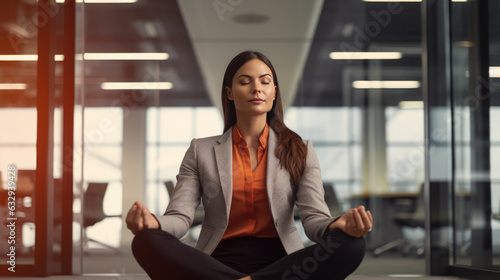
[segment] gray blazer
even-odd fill
[[[185,155],[181,165],[173,195],[164,215],[156,217],[160,224],[161,229],[167,231],[179,239],[190,229],[195,212],[195,210],[202,200],[205,212],[205,216],[196,248],[208,254],[212,253],[219,243],[227,227],[232,198],[232,128],[222,135],[192,140],[191,144]],[[301,240],[293,219],[293,208],[296,204],[308,239],[315,241],[324,234],[329,224],[334,221],[324,200],[324,193],[318,160],[310,141],[306,141],[308,149],[306,165],[301,181],[296,187],[290,183],[290,175],[285,168],[280,167],[279,160],[275,155],[275,151],[277,144],[277,134],[270,128],[268,142],[267,175],[267,192],[275,227],[282,243],[288,254],[303,248]]]

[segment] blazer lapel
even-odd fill
[[[217,166],[218,171],[219,175],[223,194],[226,206],[226,211],[227,219],[229,219],[230,208],[231,204],[232,196],[232,128],[227,131],[216,141],[220,144],[214,147]]]
[[[275,186],[276,182],[277,173],[280,168],[279,163],[279,159],[276,157],[275,152],[277,147],[278,137],[274,130],[270,128],[269,131],[268,142],[267,163],[266,185],[268,197],[270,203],[271,209],[274,204],[272,203],[273,199],[272,194],[273,196],[273,190]],[[273,209],[270,210],[274,213]]]

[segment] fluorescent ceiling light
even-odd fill
[[[330,54],[330,58],[335,60],[350,59],[401,59],[402,57],[402,53],[400,52],[331,52]]]
[[[419,108],[419,109],[424,108],[424,104],[423,101],[402,101],[398,103],[400,108],[410,109]]]
[[[362,0],[365,2],[420,2],[423,0]]]
[[[167,90],[172,89],[173,85],[172,83],[168,82],[106,82],[101,84],[101,89],[106,90]]]
[[[23,83],[0,83],[0,90],[24,90],[27,88],[27,84]]]
[[[500,78],[500,66],[494,66],[496,67],[490,66],[489,69],[489,77],[492,78]]]
[[[37,55],[33,55],[30,54],[26,55],[0,55],[0,61],[35,61],[39,58],[38,57]]]
[[[38,59],[38,55],[34,54],[28,54],[26,55],[0,55],[0,61],[37,61]],[[63,61],[64,59],[64,55],[57,54],[54,56],[54,60],[57,61]]]
[[[135,3],[138,1],[136,0],[84,0],[85,3]]]
[[[383,89],[381,88],[390,89],[410,89],[419,88],[420,86],[420,82],[418,81],[388,81],[366,80],[357,80],[359,81],[354,81],[352,84],[353,87],[359,89]]]
[[[392,275],[387,275],[388,277],[403,278],[407,277],[408,278],[414,278],[412,277],[419,278],[424,277],[424,275],[416,274],[390,274]]]
[[[422,2],[422,0],[362,0],[365,2]],[[469,0],[452,0],[452,2],[466,2]]]
[[[138,1],[136,0],[77,0],[74,2],[79,3],[103,3],[101,4],[109,3],[113,3],[117,4],[124,3],[135,3]],[[56,0],[56,3],[63,3],[66,1],[64,0]]]
[[[89,60],[166,60],[170,57],[168,53],[84,53],[84,59]],[[38,55],[34,54],[28,54],[26,55],[0,55],[0,61],[38,61]],[[56,54],[54,58],[56,62],[57,61],[64,61],[64,55]]]
[[[169,57],[169,53],[84,53],[84,60],[167,60]]]

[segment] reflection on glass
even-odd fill
[[[500,207],[500,145],[499,128],[495,123],[499,116],[500,100],[499,95],[493,94],[498,88],[498,82],[492,67],[500,64],[500,57],[496,51],[500,45],[500,34],[496,27],[498,23],[496,17],[489,17],[489,29],[488,39],[489,59],[487,67],[489,70],[490,80],[483,78],[477,71],[477,65],[483,63],[476,54],[478,46],[477,38],[487,35],[481,32],[470,32],[470,26],[481,16],[475,4],[469,2],[466,4],[452,3],[452,40],[451,44],[453,56],[452,64],[454,111],[452,124],[454,132],[455,159],[454,228],[455,247],[454,252],[455,263],[476,268],[485,268],[495,270],[500,270],[500,223],[498,214]],[[495,1],[487,1],[490,15],[500,11],[500,5]],[[477,90],[484,90],[483,94]]]
[[[120,215],[122,212],[122,153],[123,123],[123,110],[120,108],[94,108],[90,107],[85,109],[84,117],[85,117],[83,132],[83,162],[84,194],[88,189],[89,184],[94,183],[107,183],[102,202],[99,199],[99,204],[92,207],[102,207],[105,216],[111,216]],[[105,218],[84,229],[84,249],[88,251],[98,249],[107,248],[105,244],[116,248],[120,246],[122,219],[107,219]],[[83,211],[83,215],[84,221],[87,214]]]
[[[26,5],[20,1],[9,1],[9,3],[2,3],[2,25],[9,28],[1,28],[2,43],[0,47],[0,106],[0,178],[0,215],[1,219],[0,236],[0,265],[6,272],[9,258],[6,254],[11,254],[10,246],[14,245],[15,265],[34,264],[35,234],[34,200],[35,186],[37,119],[37,112],[35,102],[37,94],[36,89],[37,61],[14,61],[8,58],[12,55],[26,55],[36,53],[37,39],[37,29],[29,17],[36,12],[36,5]],[[16,225],[12,232],[8,226],[7,217],[18,218],[12,222]],[[21,28],[27,36],[20,37],[15,31]],[[18,185],[14,192],[9,194],[8,186]],[[7,12],[18,17],[6,17]],[[24,28],[20,25],[21,19],[25,21]],[[9,236],[15,237],[7,242]],[[26,30],[30,25],[35,28]]]

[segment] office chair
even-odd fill
[[[335,191],[334,186],[332,183],[323,183],[324,193],[324,199],[329,209],[332,216],[336,216],[344,214],[343,213],[340,204]],[[297,206],[294,206],[294,220],[300,220],[300,219]]]
[[[27,170],[19,169],[17,172],[17,186],[15,195],[16,199],[16,217],[21,218],[18,224],[19,230],[16,238],[21,241],[18,249],[22,252],[30,254],[34,252],[34,246],[26,245],[23,241],[23,230],[22,230],[25,225],[33,232],[35,231],[35,210],[34,203],[36,180],[36,170]],[[31,203],[25,204],[26,198],[31,198]]]
[[[338,198],[335,191],[334,186],[332,183],[324,183],[323,188],[324,186],[324,197],[325,201],[328,206],[329,209],[332,216],[336,216],[344,214],[343,213]]]
[[[86,245],[90,242],[93,242],[114,250],[118,253],[118,248],[112,246],[88,237],[86,232],[89,227],[94,225],[97,223],[102,221],[107,218],[116,217],[121,217],[121,215],[105,215],[103,208],[104,197],[109,183],[98,183],[92,182],[88,184],[87,189],[84,194],[83,199],[83,214],[84,242],[85,247],[88,249]]]
[[[415,202],[415,210],[412,212],[404,212],[396,213],[393,217],[393,221],[402,228],[402,227],[421,228],[425,228],[425,210],[424,189],[422,184],[418,196]],[[377,256],[387,251],[397,247],[405,245],[403,251],[406,255],[411,249],[415,248],[417,249],[417,256],[422,257],[424,254],[424,244],[423,240],[418,240],[416,243],[405,237],[403,237],[396,240],[390,242],[374,249],[372,255]]]
[[[493,213],[492,216],[492,218],[496,220],[500,220],[500,206],[497,213]],[[500,200],[499,203],[500,205]]]

